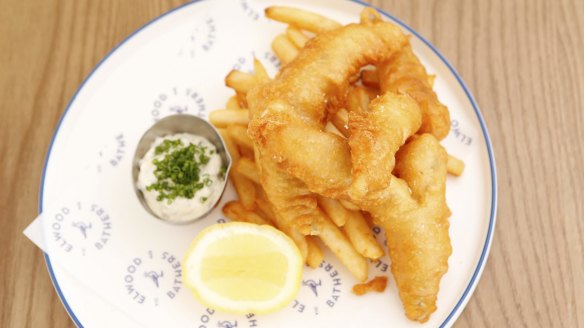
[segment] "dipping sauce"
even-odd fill
[[[181,133],[162,137],[156,138],[149,150],[139,162],[140,167],[137,184],[138,188],[143,194],[149,208],[160,218],[168,221],[179,222],[189,221],[206,213],[221,195],[225,182],[225,175],[226,167],[213,144],[203,137],[185,133]]]

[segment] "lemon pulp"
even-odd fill
[[[239,222],[212,226],[203,230],[194,240],[183,261],[183,280],[201,302],[209,307],[235,313],[261,313],[272,312],[287,305],[297,293],[300,285],[302,266],[302,258],[295,244],[283,233],[271,227]]]

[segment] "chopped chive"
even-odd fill
[[[164,159],[154,159],[152,162],[156,167],[154,174],[158,181],[147,186],[146,190],[150,191],[154,190],[158,192],[157,200],[162,202],[165,198],[170,205],[177,197],[192,199],[198,191],[202,189],[206,186],[211,186],[213,182],[206,173],[202,178],[200,174],[202,167],[209,163],[210,158],[206,153],[208,148],[199,143],[196,145],[190,142],[186,147],[180,139],[173,140],[167,139],[155,148],[155,154],[160,155],[164,154]],[[215,153],[211,150],[210,155]]]

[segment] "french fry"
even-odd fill
[[[226,104],[226,109],[230,110],[241,109],[237,96],[233,96],[229,98]]]
[[[361,209],[356,205],[349,201],[345,200],[339,200],[339,201],[346,209],[353,210],[357,211]]]
[[[464,162],[461,160],[449,154],[448,153],[447,168],[447,172],[455,176],[459,176],[463,173],[465,166]]]
[[[263,189],[259,188],[260,190],[256,193],[257,199],[256,197],[256,202],[257,210],[259,210],[262,214],[273,222],[277,222],[276,218],[270,203],[269,202],[266,198],[265,193]]]
[[[253,211],[256,205],[255,201],[256,197],[256,191],[254,183],[249,179],[245,177],[233,170],[230,175],[234,186],[236,191],[243,206],[248,210]]]
[[[247,93],[251,88],[257,84],[256,78],[254,75],[243,72],[237,70],[233,70],[225,77],[225,85],[241,93]]]
[[[259,173],[258,172],[255,164],[253,160],[243,157],[238,162],[234,167],[236,172],[247,178],[255,183],[259,185],[260,183]],[[257,200],[256,203],[257,205]]]
[[[348,125],[348,113],[346,109],[342,108],[341,108],[333,115],[332,116],[330,121],[345,137],[349,137],[350,133]]]
[[[286,31],[286,34],[288,37],[292,42],[298,49],[302,49],[308,41],[309,39],[302,31],[292,26],[289,26]]]
[[[231,201],[224,205],[222,210],[225,216],[234,221],[245,222],[257,224],[262,225],[273,225],[273,223],[259,215],[259,214],[255,212],[249,211],[245,208],[241,202],[235,201]]]
[[[280,6],[273,6],[266,8],[265,13],[266,17],[281,22],[297,27],[301,29],[315,33],[319,33],[331,30],[342,26],[341,24],[335,21],[321,15],[300,9]]]
[[[217,130],[220,134],[224,142],[232,161],[232,166],[236,164],[239,160],[240,159],[240,155],[236,145],[233,141],[226,129],[221,128]]]
[[[347,219],[346,224],[343,226],[343,230],[351,242],[356,251],[367,258],[375,260],[384,255],[384,251],[375,238],[368,224],[360,211],[350,211],[351,217]]]
[[[227,130],[232,139],[236,144],[238,146],[243,148],[247,148],[251,150],[253,150],[253,144],[247,133],[247,127],[240,125],[231,125],[227,127]]]
[[[379,78],[378,71],[376,70],[371,70],[365,69],[361,71],[361,80],[362,84],[368,87],[375,88],[379,88]]]
[[[335,134],[342,137],[346,137],[330,122],[326,122],[328,123],[325,126],[325,127],[324,131],[330,133]]]
[[[210,112],[209,116],[209,120],[215,127],[219,128],[223,128],[229,125],[233,124],[237,124],[247,126],[249,123],[249,110],[223,109],[221,110],[215,110]]]
[[[281,222],[276,222],[278,229],[282,231],[292,239],[298,248],[306,263],[308,259],[309,248],[308,243],[306,237],[300,232],[289,225],[285,224]]]
[[[346,100],[347,110],[351,112],[363,112],[367,110],[370,101],[369,97],[366,92],[362,87],[354,87],[349,90]]]
[[[298,55],[299,51],[289,38],[285,34],[281,34],[274,39],[272,43],[272,48],[277,56],[283,64],[287,64],[291,61]]]
[[[311,236],[307,236],[304,238],[306,238],[308,249],[308,253],[307,255],[306,262],[308,266],[314,269],[318,268],[322,262],[324,258],[324,255],[322,251],[316,242],[315,237]]]
[[[324,243],[336,256],[355,277],[358,281],[362,282],[366,281],[368,274],[368,269],[367,260],[355,250],[350,242],[340,229],[323,213],[322,217],[319,221],[319,231],[318,235]]]
[[[259,83],[263,83],[267,82],[271,79],[270,78],[265,68],[261,62],[258,59],[254,58],[254,72],[256,80]]]
[[[340,227],[344,226],[347,221],[352,215],[352,213],[340,204],[337,200],[320,196],[318,196],[318,203],[321,208],[336,225]]]

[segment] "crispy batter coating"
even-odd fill
[[[434,136],[430,134],[424,134],[411,141],[401,148],[397,154],[396,176],[391,183],[391,187],[379,196],[378,202],[371,202],[365,205],[377,224],[386,230],[389,254],[391,259],[391,270],[397,284],[407,317],[424,323],[436,309],[436,301],[441,278],[448,270],[448,259],[451,253],[448,217],[450,213],[445,200],[446,168],[447,154]]]
[[[378,276],[367,282],[354,285],[352,289],[353,293],[359,296],[365,295],[365,294],[373,291],[381,293],[385,291],[387,284],[387,277],[383,276]]]
[[[349,112],[349,124],[351,135],[349,139],[352,161],[352,174],[353,180],[349,196],[354,199],[361,199],[371,192],[379,191],[388,187],[391,176],[395,163],[395,154],[405,141],[419,129],[422,119],[419,107],[409,96],[396,94],[389,91],[371,102],[368,111],[360,112]]]
[[[349,201],[370,213],[374,220],[386,230],[392,269],[407,316],[413,320],[425,322],[435,310],[440,279],[446,271],[451,250],[448,228],[449,211],[445,201],[445,187],[447,154],[437,141],[448,133],[449,126],[448,109],[437,101],[424,68],[413,54],[403,33],[394,25],[381,21],[369,12],[360,24],[351,24],[322,34],[309,41],[295,59],[285,66],[276,78],[251,90],[247,97],[251,117],[248,133],[253,141],[262,185],[279,218],[294,225],[305,234],[320,234],[323,230],[322,211],[318,208],[316,194]],[[365,64],[378,64],[381,96],[370,103],[369,110],[349,113],[349,139],[324,131],[328,112],[334,112],[344,104],[350,79]],[[402,65],[411,69],[402,71]],[[415,133],[426,133],[416,137]]]
[[[262,174],[271,178],[260,179],[270,201],[285,216],[299,225],[304,232],[317,233],[314,222],[317,217],[316,196],[307,191],[306,181],[325,182],[315,184],[311,190],[324,194],[340,194],[351,182],[351,171],[350,150],[345,140],[339,136],[323,131],[328,110],[334,110],[343,104],[349,85],[349,77],[354,76],[363,65],[374,63],[380,63],[387,60],[407,43],[407,38],[395,25],[383,22],[368,25],[352,24],[321,34],[309,41],[294,61],[286,65],[274,80],[251,90],[247,97],[251,118],[248,133],[257,147]]]
[[[419,104],[423,117],[422,124],[418,133],[430,133],[440,140],[444,139],[448,134],[450,130],[450,118],[448,108],[441,103],[432,88],[432,79],[427,73],[425,69],[413,52],[410,44],[397,53],[388,61],[379,66],[380,73],[380,87],[382,90],[391,91],[401,94],[406,94],[412,97]]]

